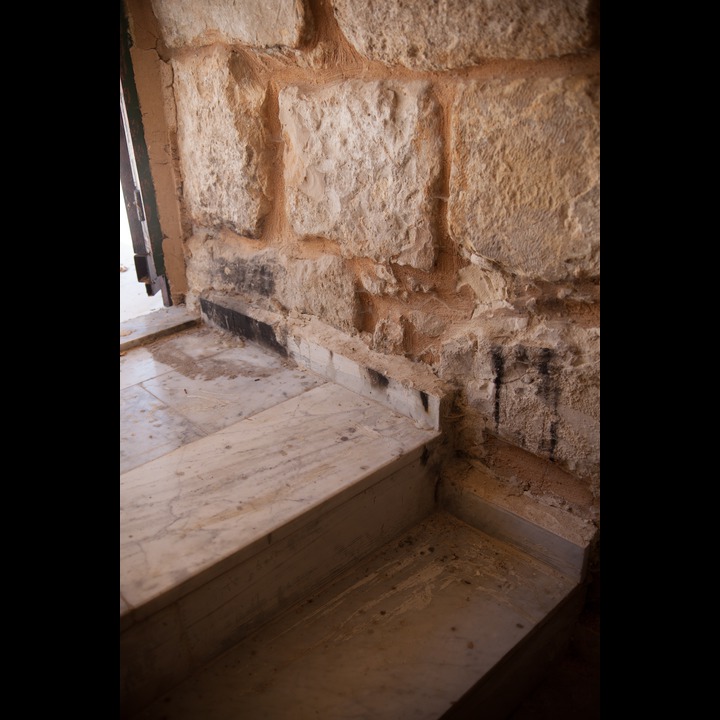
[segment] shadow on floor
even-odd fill
[[[600,682],[600,637],[599,580],[590,589],[586,606],[572,635],[568,648],[549,669],[544,679],[507,720],[599,720],[601,695]]]

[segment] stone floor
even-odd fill
[[[133,478],[132,470],[164,455],[174,458],[173,451],[185,444],[206,437],[290,398],[322,390],[322,379],[263,349],[211,328],[197,327],[121,355],[121,471]],[[591,602],[565,654],[549,668],[547,677],[512,716],[511,720],[592,720],[599,717],[599,615]],[[261,383],[266,390],[258,392]]]

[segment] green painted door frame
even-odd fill
[[[135,268],[139,282],[144,283],[148,295],[152,296],[161,291],[164,304],[167,308],[172,305],[166,274],[162,247],[163,235],[160,223],[154,186],[130,52],[132,44],[124,5],[121,1],[120,6],[120,179],[127,212],[133,247]]]

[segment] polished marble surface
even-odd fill
[[[122,473],[274,405],[324,383],[323,379],[270,352],[234,336],[208,328],[199,327],[158,339],[150,344],[125,350],[120,359],[120,469]]]
[[[197,327],[201,325],[201,320],[198,314],[190,311],[183,306],[164,307],[126,320],[120,323],[120,349],[121,353],[133,348],[138,347],[161,338],[176,334],[183,330]]]
[[[373,401],[331,383],[266,349],[211,328],[201,327],[128,351],[121,358],[121,608],[138,608],[196,577],[247,550],[273,532],[276,542],[298,517],[309,523],[315,510],[328,508],[415,459],[439,433],[425,429]]]

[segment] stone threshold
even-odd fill
[[[561,508],[542,504],[493,477],[487,469],[474,463],[464,461],[445,464],[443,471],[443,479],[439,487],[438,505],[460,519],[490,535],[513,545],[522,551],[539,559],[581,584],[587,578],[590,550],[597,536],[597,527],[591,522]]]
[[[412,422],[340,386],[323,384],[120,475],[121,525],[121,591],[134,617],[154,611],[156,604],[166,604],[225,569],[226,564],[235,562],[291,533],[300,518],[305,523],[314,520],[319,510],[326,511],[368,488],[400,468],[427,457],[427,446],[439,437],[439,432],[416,427]]]
[[[132,348],[144,345],[154,340],[200,324],[201,320],[199,313],[192,313],[183,306],[173,306],[168,308],[163,308],[120,323],[120,351],[125,352]]]

